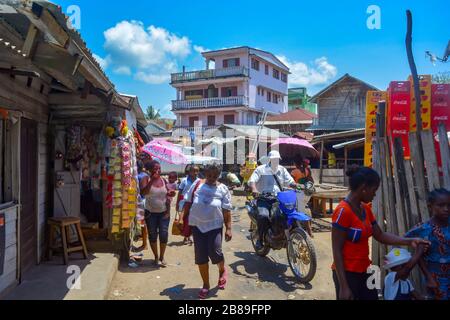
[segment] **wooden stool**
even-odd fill
[[[48,247],[48,259],[52,261],[53,250],[61,249],[61,246],[54,246],[55,233],[58,229],[60,230],[62,241],[62,249],[63,253],[64,263],[66,266],[68,263],[68,257],[70,253],[75,252],[81,251],[83,253],[84,259],[88,259],[88,254],[87,249],[81,228],[80,219],[75,217],[63,217],[59,218],[48,218],[49,234],[48,238],[49,242]],[[70,226],[74,226],[76,230],[79,242],[75,243],[70,243]]]

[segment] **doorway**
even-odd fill
[[[38,168],[37,145],[37,137],[38,131],[36,122],[28,119],[22,118],[21,122],[20,139],[21,144],[20,161],[20,178],[21,182],[20,187],[21,198],[20,223],[20,261],[21,279],[37,262],[37,172]]]

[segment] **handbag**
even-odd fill
[[[172,235],[179,236],[183,235],[182,234],[183,227],[183,223],[184,222],[180,221],[180,214],[177,212],[175,216],[175,219],[172,226]]]

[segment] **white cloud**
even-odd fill
[[[177,70],[177,63],[173,61],[169,61],[159,67],[152,68],[148,70],[144,70],[138,71],[135,75],[135,79],[142,81],[149,84],[161,84],[169,81],[171,73],[175,73]]]
[[[329,63],[327,58],[323,57],[315,59],[313,64],[309,66],[303,62],[291,61],[284,56],[278,56],[279,59],[290,68],[291,74],[289,78],[289,84],[296,86],[312,86],[325,84],[336,76],[338,72],[337,67]]]
[[[103,70],[106,70],[110,64],[111,62],[111,57],[109,55],[104,58],[103,58],[98,55],[94,53],[93,56],[97,61],[100,65]]]
[[[104,32],[105,40],[104,48],[108,52],[110,59],[107,65],[115,65],[114,73],[125,75],[134,75],[135,79],[151,84],[160,84],[166,82],[170,79],[170,73],[177,72],[177,60],[186,58],[191,52],[191,41],[186,36],[178,36],[163,28],[153,26],[145,27],[143,23],[138,21],[122,21]]]
[[[194,45],[193,47],[196,52],[200,54],[205,53],[203,52],[212,51],[209,49],[207,49],[201,46]]]
[[[131,75],[132,73],[131,69],[129,68],[131,67],[125,66],[121,66],[117,67],[114,71],[114,73],[121,75]]]

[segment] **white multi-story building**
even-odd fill
[[[204,129],[219,126],[223,124],[254,125],[258,123],[263,112],[268,111],[270,115],[288,112],[288,82],[289,68],[271,53],[248,47],[238,47],[229,49],[205,52],[202,54],[206,61],[206,69],[198,71],[185,71],[171,75],[171,84],[176,90],[176,99],[172,103],[172,110],[177,118],[176,127],[181,128],[191,128],[200,126]],[[215,64],[214,68],[210,68],[211,62]]]

